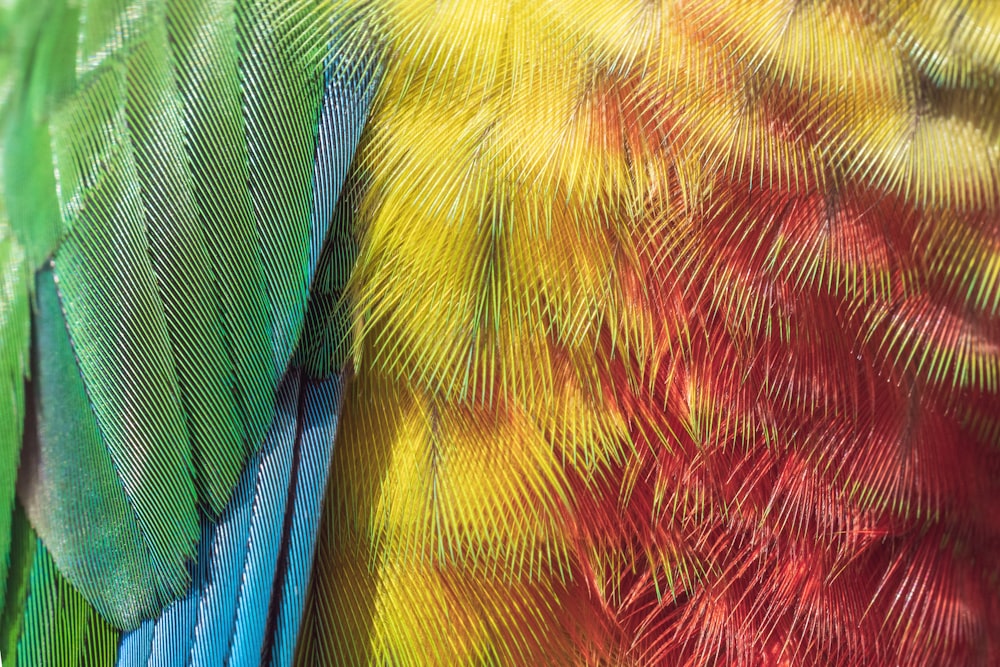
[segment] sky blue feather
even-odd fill
[[[311,417],[305,422],[302,435],[301,454],[287,559],[288,567],[280,587],[280,604],[277,608],[280,614],[275,630],[271,665],[291,665],[293,657],[312,565],[324,494],[335,436],[341,396],[341,381],[337,380],[311,381],[306,397],[305,412]]]
[[[260,656],[273,582],[280,551],[283,521],[288,495],[288,485],[293,463],[292,459],[296,429],[297,386],[280,389],[275,420],[269,439],[274,438],[288,446],[273,449],[262,457],[257,479],[246,554],[237,599],[234,627],[227,664],[238,665],[254,664]],[[299,384],[296,376],[294,383]]]
[[[262,651],[268,645],[275,665],[290,665],[301,613],[335,433],[341,392],[340,377],[319,381],[305,379],[299,370],[291,370],[279,389],[275,417],[261,451],[255,455],[242,475],[231,502],[216,524],[204,520],[194,583],[188,595],[166,607],[160,617],[123,636],[118,650],[120,667],[189,665],[203,666],[260,664]],[[285,550],[286,567],[280,580],[274,581]],[[286,520],[290,529],[282,530]]]

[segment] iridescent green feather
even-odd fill
[[[65,45],[75,32],[73,10],[67,10],[61,0],[42,0],[0,9],[0,135],[4,151],[0,152],[0,600],[7,586],[7,570],[11,557],[11,521],[24,418],[24,380],[28,370],[28,347],[30,336],[30,297],[31,271],[52,252],[62,230],[55,193],[46,111],[49,105],[64,94],[69,81],[65,73],[72,60],[67,58]]]
[[[164,603],[185,590],[187,582],[186,560],[192,557],[198,533],[191,444],[183,410],[180,383],[172,361],[170,331],[158,290],[151,244],[146,233],[139,170],[127,130],[124,109],[125,65],[110,61],[107,68],[93,74],[64,128],[85,128],[92,131],[78,135],[68,129],[57,133],[58,152],[67,151],[70,156],[57,154],[66,211],[66,193],[73,193],[74,211],[67,216],[72,230],[54,258],[69,331],[94,414],[125,491],[135,511],[150,552],[160,597]],[[123,626],[137,623],[139,618],[115,617]],[[74,159],[90,169],[62,168]],[[96,143],[97,156],[90,152]]]
[[[237,50],[235,0],[209,0],[197,3],[186,0],[167,1],[168,35],[174,46],[178,94],[187,131],[184,137],[192,178],[193,194],[203,228],[213,230],[224,228],[225,233],[210,233],[205,236],[217,281],[226,288],[219,303],[235,380],[232,387],[249,441],[258,442],[273,417],[272,391],[279,375],[271,351],[272,328],[270,319],[264,315],[269,307],[266,280],[250,192],[244,185],[249,182],[249,160],[239,80],[239,54]]]
[[[10,557],[11,521],[24,415],[24,377],[28,368],[28,347],[30,334],[29,281],[25,252],[13,236],[6,220],[2,194],[0,190],[0,600],[5,593]]]
[[[12,537],[10,585],[0,615],[0,658],[6,667],[101,667],[116,664],[119,633],[98,614],[81,594],[60,574],[44,544],[38,539],[19,505],[14,512]]]
[[[0,613],[0,661],[14,665],[17,645],[24,623],[25,602],[28,594],[28,587],[36,550],[36,537],[20,505],[16,503],[12,522],[10,552],[10,565],[6,593]]]
[[[301,254],[301,239],[307,239],[316,247],[324,240],[326,221],[320,234],[310,228],[310,205],[312,190],[313,164],[322,86],[321,67],[329,41],[329,25],[324,21],[317,23],[316,8],[306,3],[276,3],[257,0],[245,0],[236,3],[237,33],[242,62],[240,83],[247,103],[244,113],[250,164],[249,190],[257,216],[262,261],[265,269],[273,330],[273,352],[277,368],[284,368],[295,349],[305,314],[310,276],[308,257]]]
[[[28,294],[31,274],[52,259],[53,275],[42,278],[36,333],[39,376],[34,384],[38,437],[23,463],[19,488],[28,514],[64,575],[115,625],[129,629],[187,589],[201,512],[216,517],[224,508],[246,459],[256,451],[273,416],[275,390],[301,334],[309,286],[329,221],[310,216],[324,61],[331,44],[330,7],[287,0],[98,0],[33,2],[20,0],[13,14],[25,35],[4,53],[11,73],[3,116],[5,184],[26,188],[10,200],[13,234],[26,249],[22,294]],[[84,539],[80,526],[111,525],[94,540]],[[73,490],[73,462],[79,462],[81,482]],[[16,448],[10,465],[1,474],[16,474]],[[11,414],[19,428],[23,409]]]
[[[4,664],[38,667],[100,667],[114,665],[117,655],[119,633],[96,612],[87,601],[60,573],[41,540],[34,540],[35,546],[23,610],[22,624],[15,654],[4,657]]]
[[[98,558],[70,558],[60,565],[65,576],[76,582],[82,593],[108,618],[123,618],[133,623],[159,610],[157,583],[149,539],[119,480],[105,438],[91,410],[83,380],[79,374],[51,270],[38,275],[33,343],[38,353],[34,362],[34,415],[30,415],[19,494],[35,526],[56,554],[100,554]],[[86,521],[66,521],[67,514],[56,509],[64,506],[76,509],[70,518],[85,517]]]

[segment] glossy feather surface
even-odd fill
[[[4,263],[10,273],[37,270],[52,259],[54,294],[41,314],[46,333],[69,332],[59,349],[46,349],[50,336],[35,336],[36,358],[58,365],[59,380],[35,382],[36,400],[72,410],[50,409],[42,430],[65,435],[38,457],[29,451],[19,482],[24,502],[62,572],[119,628],[131,628],[188,590],[203,516],[212,521],[224,511],[243,467],[260,445],[273,416],[276,389],[298,342],[319,250],[366,115],[373,80],[367,68],[339,63],[331,52],[335,38],[328,3],[181,0],[151,3],[98,0],[68,4],[54,0],[35,10],[20,2],[6,19],[27,33],[13,44],[11,94],[4,100],[5,188],[14,189],[11,229],[27,261]],[[76,448],[89,446],[111,477],[86,477],[79,491],[70,488]],[[80,527],[93,523],[123,539],[87,539]],[[20,391],[22,371],[10,367],[11,391]],[[120,522],[92,509],[113,506]],[[19,435],[11,431],[11,458],[16,461]],[[20,409],[8,413],[13,428],[21,421]],[[7,462],[3,474],[16,474],[17,462]],[[89,502],[67,502],[75,492]],[[23,308],[15,325],[26,326]]]
[[[117,665],[211,665],[290,664],[301,614],[306,580],[312,564],[312,551],[320,513],[319,508],[328,473],[340,399],[340,380],[335,378],[324,381],[306,380],[295,370],[281,385],[276,405],[276,416],[260,452],[251,459],[229,506],[217,523],[204,519],[193,585],[185,597],[169,605],[155,621],[149,621],[121,638]]]

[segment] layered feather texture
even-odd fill
[[[0,586],[0,653],[23,664],[288,664],[298,664],[996,665],[1000,656],[1000,148],[1000,12],[984,1],[473,0],[162,0],[26,0],[0,8],[0,169]],[[327,378],[350,356],[344,411],[337,428],[338,380]],[[17,481],[30,526],[11,494],[23,429],[27,444]],[[376,81],[374,112],[348,172]]]
[[[38,70],[46,71],[53,44],[35,42],[38,26],[45,16],[40,6],[15,8],[0,7],[0,119],[3,123],[0,158],[0,227],[0,600],[4,599],[11,559],[12,521],[15,499],[15,489],[25,414],[24,380],[29,370],[30,318],[30,291],[34,241],[49,234],[53,218],[44,214],[44,199],[35,196],[46,188],[36,183],[36,178],[52,183],[52,173],[37,175],[45,170],[29,159],[20,171],[7,168],[41,141],[31,122],[32,112],[44,96],[46,76],[24,77],[25,63],[36,58],[39,62]],[[11,219],[18,220],[20,211],[28,209],[38,212],[38,224],[30,228],[30,234],[19,234]],[[19,22],[24,29],[20,31],[12,29]],[[50,212],[57,210],[52,196]],[[19,141],[9,141],[13,134]]]
[[[60,573],[45,545],[38,539],[19,506],[13,514],[11,578],[4,611],[0,621],[0,650],[5,665],[40,667],[101,667],[113,664],[119,634]]]
[[[257,452],[275,413],[275,393],[299,339],[318,255],[369,106],[373,77],[364,60],[344,64],[337,56],[331,4],[245,0],[176,0],[153,2],[50,0],[17,4],[8,25],[24,27],[24,35],[13,43],[10,92],[3,101],[4,151],[3,179],[11,216],[10,232],[0,231],[4,252],[22,254],[5,261],[0,326],[4,327],[2,382],[11,405],[0,420],[0,452],[9,451],[0,473],[11,477],[3,492],[12,491],[21,431],[30,274],[51,260],[52,271],[40,280],[35,332],[35,431],[18,479],[22,503],[63,575],[118,629],[132,628],[187,591],[202,524],[222,515],[245,464]],[[12,497],[0,501],[0,516],[9,517]],[[5,517],[0,520],[0,549],[9,534]]]
[[[204,520],[193,587],[185,597],[167,607],[159,618],[122,637],[117,664],[123,667],[134,665],[286,665],[291,664],[320,514],[319,507],[326,483],[340,397],[340,378],[323,381],[308,380],[294,370],[281,386],[276,405],[276,416],[261,451],[250,462],[234,494],[233,501],[216,524]]]
[[[1000,661],[1000,279],[999,12],[991,2],[578,1],[370,0],[337,7],[347,58],[379,57],[384,76],[357,159],[353,210],[359,257],[350,283],[354,371],[347,390],[298,656],[299,664],[994,665]]]
[[[232,500],[217,522],[203,517],[197,562],[193,567],[193,584],[185,596],[167,606],[158,617],[121,636],[87,600],[129,595],[129,588],[97,595],[85,589],[86,598],[59,573],[45,545],[38,540],[20,509],[14,513],[10,585],[0,619],[0,651],[5,663],[54,666],[207,665],[291,664],[303,608],[340,405],[341,381],[337,376],[324,380],[308,379],[301,370],[291,370],[278,391],[275,418],[259,453],[252,457],[237,486]],[[112,534],[126,521],[86,508],[95,521],[87,530],[93,548],[101,548],[111,554],[104,565],[115,575],[115,548],[107,545],[115,536],[121,540],[116,549],[126,552],[129,537]],[[85,473],[76,476],[85,481],[74,490],[80,495],[45,502],[86,503],[101,495],[86,487],[86,480],[100,477],[85,469],[94,454],[84,451],[76,459]],[[53,288],[42,281],[36,294],[43,312],[54,297]],[[49,490],[53,485],[35,482],[35,486]]]
[[[5,593],[10,557],[11,523],[15,497],[15,488],[25,409],[24,377],[28,370],[28,347],[30,339],[29,292],[30,273],[24,249],[13,236],[7,220],[0,192],[0,601]]]

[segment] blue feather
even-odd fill
[[[306,396],[305,412],[316,417],[305,422],[302,438],[302,452],[293,513],[288,559],[289,566],[281,586],[280,612],[272,657],[272,664],[289,665],[292,661],[312,567],[323,497],[326,486],[335,433],[341,393],[341,382],[328,381],[314,384]],[[330,405],[339,406],[336,410],[328,409]]]
[[[378,77],[374,66],[366,62],[351,66],[332,56],[327,60],[324,70],[324,96],[319,119],[313,177],[313,197],[310,212],[311,231],[309,261],[309,275],[314,276],[322,247],[328,236],[329,227],[372,103]]]
[[[266,646],[270,646],[271,664],[286,665],[291,663],[309,572],[335,433],[341,390],[340,377],[317,381],[305,380],[299,371],[291,370],[278,390],[275,418],[263,446],[244,471],[232,501],[216,524],[203,520],[201,546],[189,595],[169,605],[160,617],[121,637],[118,664],[122,667],[184,665],[259,665]],[[275,577],[284,550],[288,567],[276,582]],[[297,456],[299,475],[291,484]],[[267,621],[271,616],[278,619],[273,628]]]
[[[296,402],[291,402],[288,384],[279,390],[275,422],[267,440],[278,439],[286,447],[269,447],[262,457],[257,481],[242,579],[239,591],[229,664],[246,665],[258,662],[263,642],[270,595],[279,554],[282,524],[288,495],[288,486],[292,463],[292,443],[296,435],[295,420]]]
[[[150,620],[143,623],[135,630],[123,635],[120,640],[118,667],[145,667],[149,662],[152,649],[153,635],[155,623]]]

